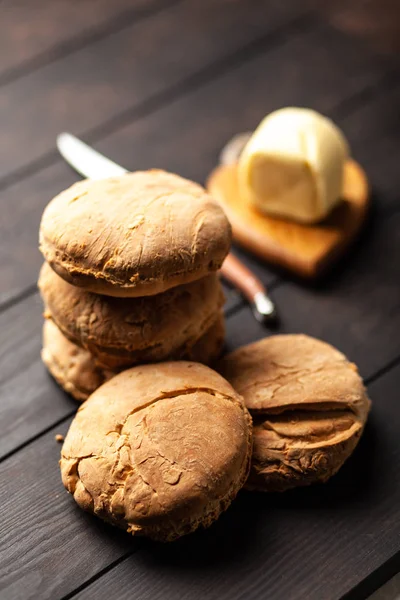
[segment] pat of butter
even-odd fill
[[[286,218],[305,223],[311,223],[319,221],[325,217],[339,201],[343,187],[344,164],[349,154],[347,141],[337,126],[329,119],[310,109],[296,108],[284,108],[270,114],[260,124],[248,142],[239,160],[239,177],[240,191],[244,198],[252,203],[265,213]]]

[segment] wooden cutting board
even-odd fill
[[[207,182],[207,188],[210,193],[223,207],[232,225],[234,240],[247,249],[266,261],[283,267],[303,277],[312,278],[319,276],[338,258],[344,253],[359,232],[366,218],[369,202],[369,189],[367,177],[361,166],[353,160],[349,160],[345,166],[343,200],[323,222],[313,225],[306,225],[266,216],[258,211],[248,203],[243,201],[239,194],[237,171],[237,164],[218,166],[211,174]]]

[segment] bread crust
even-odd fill
[[[200,280],[174,288],[156,296],[140,298],[119,298],[95,294],[74,286],[61,279],[46,262],[41,269],[38,283],[45,306],[45,316],[51,318],[69,340],[87,350],[96,357],[97,364],[110,369],[118,369],[140,363],[154,362],[186,355],[216,319],[225,300],[217,274],[211,274]]]
[[[191,362],[170,362],[159,364],[134,367],[116,376],[102,386],[80,407],[67,435],[62,449],[60,465],[63,483],[79,505],[86,510],[134,535],[144,535],[160,541],[170,541],[195,530],[200,526],[207,527],[227,508],[247,478],[251,455],[252,428],[250,416],[241,398],[223,378],[206,366]]]
[[[100,367],[91,353],[67,339],[51,319],[46,319],[43,328],[43,346],[41,354],[44,363],[51,374],[61,387],[79,401],[83,401],[106,381],[117,374],[117,372]],[[211,326],[187,353],[181,359],[211,364],[219,357],[223,345],[225,330],[223,313],[220,313],[216,320]]]
[[[223,211],[201,186],[178,176],[161,170],[148,170],[97,181],[85,180],[75,184],[54,198],[44,210],[40,227],[40,249],[47,261],[60,276],[72,284],[96,293],[120,297],[139,297],[161,293],[173,287],[199,279],[220,268],[229,250],[231,241],[231,227]]]
[[[195,344],[182,355],[179,357],[183,360],[198,362],[208,365],[212,365],[220,356],[224,345],[225,337],[225,320],[223,312],[221,311],[217,318],[209,328],[198,340]]]
[[[106,381],[116,374],[113,371],[107,370],[97,365],[93,356],[86,350],[69,341],[62,333],[52,320],[46,319],[43,328],[43,347],[41,353],[42,360],[51,374],[57,382],[65,391],[73,396],[77,401],[84,401],[96,389]]]
[[[328,344],[305,335],[281,335],[270,337],[238,349],[223,359],[219,366],[219,370],[242,396],[254,419],[254,446],[251,471],[246,487],[264,491],[283,491],[290,488],[325,481],[336,473],[355,448],[364,428],[370,407],[370,401],[356,366],[348,361],[342,353]]]

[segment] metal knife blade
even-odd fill
[[[61,155],[70,166],[85,178],[96,179],[101,179],[125,174],[129,171],[107,158],[73,135],[63,131],[57,137],[57,147]],[[276,317],[275,307],[268,295],[264,286],[247,267],[230,253],[221,269],[221,274],[248,299],[255,317],[259,322],[275,321]]]
[[[112,161],[95,150],[82,141],[71,134],[64,132],[57,135],[57,147],[61,155],[70,166],[85,178],[94,179],[101,179],[109,177],[118,176],[128,172],[126,169]]]

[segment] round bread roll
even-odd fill
[[[281,491],[294,487],[325,481],[334,475],[353,451],[362,433],[370,407],[370,402],[356,366],[348,361],[343,354],[328,344],[305,335],[277,335],[235,350],[222,360],[220,371],[242,396],[254,419],[254,445],[251,470],[246,488],[267,491]]]
[[[107,370],[98,366],[93,356],[86,350],[69,341],[52,321],[47,319],[44,324],[43,329],[43,348],[41,354],[44,363],[53,377],[66,392],[70,394],[78,401],[84,401],[96,389],[106,381],[116,374],[112,371]]]
[[[106,368],[117,369],[139,363],[154,362],[177,357],[187,353],[211,325],[219,313],[224,301],[222,289],[217,274],[211,274],[197,281],[174,288],[156,296],[140,298],[117,298],[95,294],[69,284],[59,277],[46,262],[41,269],[38,283],[45,306],[45,315],[51,317],[67,338],[88,350],[95,356],[98,363]]]
[[[52,376],[66,392],[71,394],[77,401],[83,401],[101,385],[106,381],[117,374],[117,372],[100,367],[91,353],[68,340],[51,319],[46,319],[43,328],[43,340],[42,359]],[[210,364],[218,358],[222,349],[225,331],[223,314],[221,312],[217,319],[192,348],[188,351],[187,356],[181,356],[185,359]]]
[[[144,535],[156,540],[171,541],[202,526],[207,527],[227,508],[245,482],[250,464],[252,431],[251,418],[240,397],[224,379],[206,366],[191,362],[169,362],[155,365],[138,366],[120,373],[95,391],[87,401],[81,405],[71,425],[62,449],[60,465],[63,483],[80,507],[121,528],[134,535]]]
[[[57,273],[67,281],[92,292],[120,297],[137,297],[158,294],[178,285],[199,279],[220,268],[229,250],[231,241],[231,229],[224,212],[200,185],[161,170],[150,170],[102,180],[85,180],[77,183],[54,198],[44,210],[40,228],[40,248],[47,261]]]
[[[217,318],[207,331],[202,335],[196,343],[181,356],[182,359],[201,363],[211,365],[218,359],[221,354],[225,339],[225,322],[223,313],[221,311]]]

